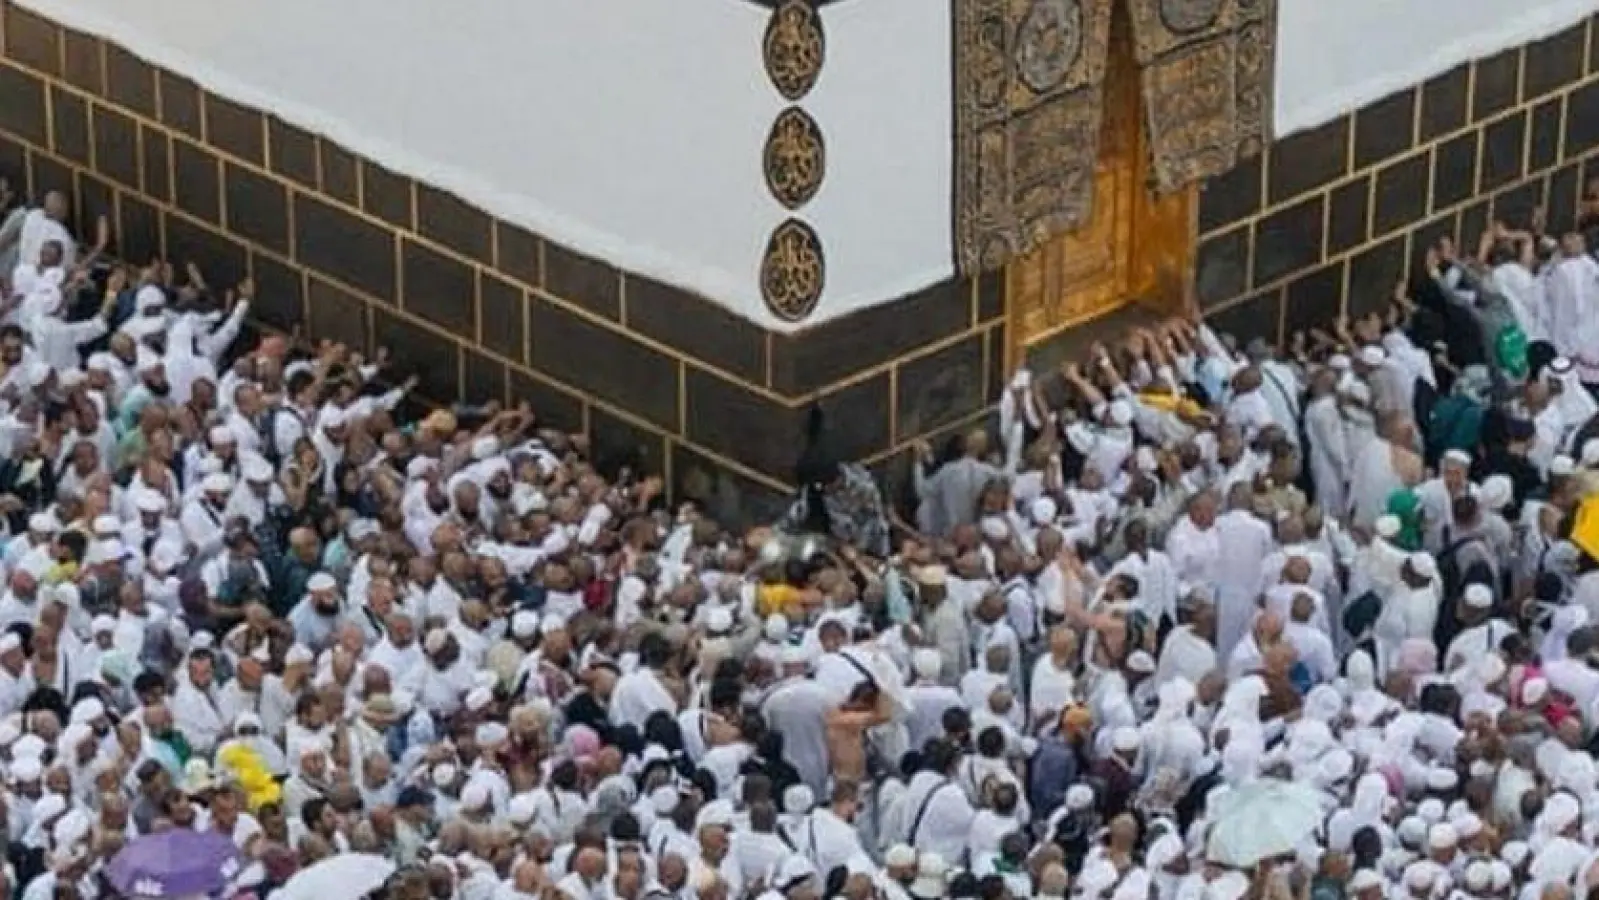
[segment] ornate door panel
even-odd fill
[[[1145,132],[1140,80],[1128,19],[1118,4],[1111,24],[1098,161],[1095,170],[1091,217],[1080,227],[1052,239],[1007,266],[1007,301],[1010,343],[1008,365],[1017,364],[1029,346],[1136,301],[1148,301],[1174,312],[1181,307],[1181,285],[1186,278],[1192,240],[1191,207],[1188,188],[1163,197],[1153,192],[1149,142]]]

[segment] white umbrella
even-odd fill
[[[1259,779],[1224,794],[1218,801],[1218,809],[1206,843],[1206,858],[1211,862],[1238,868],[1247,868],[1264,859],[1291,852],[1322,825],[1324,817],[1319,793],[1307,785],[1274,779]]]
[[[385,857],[369,854],[344,854],[328,858],[296,873],[280,890],[274,893],[273,900],[330,900],[337,897],[350,898],[363,896],[381,886],[396,869],[396,865]]]

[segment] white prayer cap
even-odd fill
[[[560,613],[551,611],[545,614],[541,620],[540,627],[542,633],[547,634],[565,629],[567,624],[566,620]]]
[[[1125,400],[1118,399],[1112,401],[1108,406],[1108,415],[1111,422],[1117,426],[1126,426],[1132,423],[1134,416],[1134,410],[1132,404]]]
[[[449,636],[445,629],[436,627],[428,631],[424,639],[424,651],[431,654],[441,652],[447,644]]]
[[[1385,883],[1383,878],[1371,869],[1360,869],[1354,873],[1349,883],[1349,893],[1356,893],[1376,887],[1382,887]]]
[[[233,479],[225,473],[218,472],[206,476],[202,481],[202,490],[207,493],[227,493],[233,489]]]
[[[1377,535],[1385,539],[1392,539],[1400,533],[1402,526],[1400,519],[1395,515],[1387,514],[1378,517],[1375,522],[1375,530]]]
[[[414,458],[407,464],[405,473],[408,480],[418,480],[430,474],[436,473],[439,469],[438,461],[426,456],[419,456]]]
[[[782,798],[785,812],[794,815],[799,815],[809,812],[814,805],[815,799],[811,788],[804,784],[797,784],[791,786],[784,791]]]
[[[108,615],[98,615],[93,618],[91,622],[91,634],[105,634],[114,633],[116,626],[116,621]]]
[[[1143,650],[1137,650],[1128,656],[1126,665],[1130,671],[1141,674],[1152,674],[1156,669],[1156,662],[1151,654]]]
[[[1058,513],[1058,507],[1054,500],[1048,497],[1038,497],[1030,506],[1030,517],[1034,525],[1041,527],[1053,523]]]
[[[1573,363],[1571,359],[1563,355],[1553,358],[1547,365],[1547,370],[1552,373],[1559,375],[1566,374],[1573,370]]]
[[[701,809],[697,817],[696,828],[715,827],[731,827],[735,821],[735,813],[731,801],[723,799],[717,799],[706,803]]]
[[[28,521],[28,530],[43,534],[52,534],[59,530],[59,525],[55,516],[44,512],[32,514]]]
[[[1500,511],[1512,501],[1514,492],[1513,482],[1509,477],[1501,474],[1496,474],[1486,477],[1479,487],[1477,496],[1482,505],[1491,511]]]
[[[66,391],[71,391],[87,382],[87,374],[83,371],[79,369],[73,368],[58,373],[59,380],[62,388]]]
[[[670,785],[663,785],[653,790],[648,796],[649,802],[652,809],[658,816],[666,816],[673,812],[680,800],[680,795],[676,788]]]
[[[316,592],[336,590],[338,586],[335,578],[331,575],[325,572],[317,572],[308,579],[306,584],[308,591]]]
[[[1487,760],[1483,759],[1477,759],[1472,762],[1468,768],[1468,776],[1473,779],[1483,779],[1493,777],[1496,771],[1495,765]]]
[[[1499,857],[1502,861],[1512,868],[1520,866],[1530,854],[1530,845],[1523,841],[1512,840],[1507,842],[1501,847]]]
[[[1419,848],[1428,835],[1428,823],[1418,815],[1413,815],[1402,819],[1395,833],[1402,845],[1412,848]]]
[[[1384,349],[1379,345],[1371,344],[1361,348],[1358,354],[1358,359],[1365,365],[1374,367],[1382,365],[1387,360],[1387,355]]]
[[[918,648],[913,655],[913,666],[916,673],[920,677],[930,679],[938,677],[942,667],[942,656],[938,651],[930,648]]]
[[[255,713],[249,711],[245,711],[238,714],[234,721],[233,725],[235,732],[237,732],[252,728],[259,730],[264,727],[261,718]]]
[[[295,644],[289,648],[285,656],[285,665],[293,665],[308,664],[314,661],[315,657],[312,651],[302,644]]]
[[[105,716],[106,712],[104,705],[98,698],[88,697],[77,702],[72,708],[70,714],[70,721],[74,723],[90,723]]]
[[[1453,820],[1452,824],[1456,832],[1461,839],[1469,839],[1481,833],[1483,826],[1483,822],[1476,814],[1468,812]]]
[[[941,565],[928,565],[913,569],[912,576],[917,584],[925,586],[942,586],[946,584],[948,579],[948,569]]]
[[[252,454],[244,459],[241,467],[244,480],[248,482],[259,483],[270,482],[273,478],[274,472],[271,464],[261,457]]]
[[[767,640],[773,642],[780,642],[786,640],[789,632],[789,623],[786,617],[781,614],[774,613],[766,617],[764,625],[764,634]]]
[[[493,693],[491,689],[479,687],[468,692],[463,703],[470,712],[480,712],[485,709],[492,703]]]
[[[1337,353],[1328,357],[1326,361],[1327,366],[1337,372],[1343,372],[1348,370],[1351,365],[1351,359],[1347,354]]]
[[[85,561],[85,565],[98,565],[104,563],[122,560],[129,555],[126,547],[119,538],[112,537],[107,539],[99,540],[90,545]],[[70,602],[76,602],[77,598],[76,588],[69,584],[64,584],[59,587],[72,587],[72,592],[68,594],[59,594],[57,598],[58,602],[68,603],[70,598]]]
[[[1469,891],[1480,894],[1489,890],[1492,883],[1492,866],[1487,860],[1478,859],[1467,865],[1464,874],[1465,887]]]
[[[15,782],[30,782],[39,780],[43,773],[43,765],[37,757],[15,758],[10,768],[10,774]]]
[[[1488,860],[1491,872],[1491,889],[1496,893],[1501,893],[1507,891],[1513,878],[1511,867],[1499,860]]]
[[[1543,826],[1542,831],[1549,835],[1556,835],[1576,824],[1580,817],[1580,806],[1577,800],[1566,792],[1556,792],[1548,798],[1538,820]]]
[[[1530,705],[1539,703],[1546,697],[1549,691],[1549,684],[1547,680],[1541,677],[1534,677],[1526,681],[1522,688],[1522,700],[1524,704]]]
[[[221,424],[211,428],[208,433],[208,440],[213,446],[222,445],[232,445],[238,441],[232,428],[225,424]]]
[[[1570,456],[1563,454],[1558,454],[1551,460],[1548,471],[1551,476],[1562,477],[1571,475],[1576,470],[1576,464]]]
[[[717,606],[708,610],[705,621],[706,630],[712,634],[724,634],[732,629],[733,621],[731,612],[725,607]]]
[[[119,535],[122,527],[121,521],[114,515],[105,514],[95,517],[92,522],[92,530],[97,537],[110,537]]]
[[[1324,785],[1333,785],[1348,780],[1353,773],[1355,760],[1350,751],[1340,748],[1328,751],[1317,763],[1317,774]]]
[[[1417,861],[1406,866],[1403,872],[1402,880],[1407,888],[1417,892],[1422,892],[1430,890],[1434,882],[1435,874],[1431,865],[1423,861]]]
[[[343,427],[347,421],[347,415],[345,411],[329,403],[320,410],[317,422],[318,426],[324,429],[332,429]]]
[[[154,285],[147,285],[136,290],[134,299],[136,312],[147,313],[165,307],[165,296],[161,288]]]
[[[1480,610],[1490,608],[1493,603],[1493,590],[1487,585],[1476,581],[1466,586],[1463,596],[1465,604],[1468,608]]]
[[[1138,730],[1131,726],[1122,726],[1115,729],[1112,734],[1112,746],[1115,751],[1122,752],[1134,752],[1138,750],[1140,745],[1140,736]]]
[[[502,744],[509,740],[509,730],[507,725],[501,722],[491,721],[479,724],[474,731],[474,738],[477,745],[481,748],[491,748]]]
[[[530,638],[538,633],[539,620],[537,614],[529,610],[524,609],[516,612],[511,618],[510,627],[511,632],[514,637],[524,639]]]
[[[1078,783],[1068,788],[1064,800],[1066,808],[1072,811],[1080,811],[1089,807],[1094,803],[1094,791],[1089,785]]]
[[[1429,798],[1416,805],[1416,811],[1418,816],[1429,826],[1440,821],[1445,817],[1446,809],[1442,801],[1436,798]]]
[[[460,794],[460,806],[467,811],[477,811],[487,806],[490,800],[490,792],[487,784],[482,781],[472,781],[463,788]]]
[[[1451,449],[1446,451],[1442,456],[1442,462],[1451,463],[1469,468],[1472,460],[1470,454],[1463,450],[1457,449]]]
[[[438,787],[446,787],[453,783],[459,773],[459,769],[454,763],[444,762],[435,765],[432,769],[430,775],[432,782]]]
[[[531,823],[535,817],[537,812],[536,802],[530,794],[519,794],[510,798],[506,807],[506,818],[509,823],[515,826],[525,826]]]
[[[1430,848],[1436,850],[1452,848],[1458,844],[1459,838],[1458,834],[1453,826],[1447,823],[1439,823],[1430,828],[1428,834],[1428,844]]]
[[[0,637],[0,653],[22,649],[22,642],[20,637],[14,632],[8,632]]]
[[[313,737],[302,740],[298,748],[297,755],[302,760],[309,756],[328,753],[330,749],[329,743],[325,738]]]
[[[904,843],[893,845],[884,855],[884,863],[885,867],[900,868],[908,867],[915,864],[917,860],[917,854],[915,849]]]
[[[1010,528],[1003,518],[996,516],[987,516],[981,520],[980,527],[983,537],[989,541],[998,542],[1007,540],[1010,536]]]
[[[1418,577],[1430,579],[1437,577],[1437,569],[1436,562],[1433,556],[1424,552],[1414,552],[1407,557],[1407,563],[1410,568]]]
[[[487,436],[476,439],[471,445],[471,455],[475,461],[484,461],[500,452],[501,447],[499,442],[495,437]]]

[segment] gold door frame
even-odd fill
[[[1156,192],[1148,127],[1129,17],[1118,2],[1111,22],[1098,159],[1093,178],[1093,202],[1089,218],[1082,225],[1052,239],[1006,266],[1007,370],[1021,365],[1029,348],[1071,329],[1138,302],[1146,304],[1156,313],[1170,315],[1186,309],[1193,274],[1197,203],[1195,186],[1190,185],[1162,195]]]

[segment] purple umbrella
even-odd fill
[[[204,832],[176,828],[138,838],[126,845],[111,861],[107,869],[111,887],[127,898],[149,899],[212,895],[224,888],[240,870],[239,854],[232,840],[226,835],[212,831]]]

